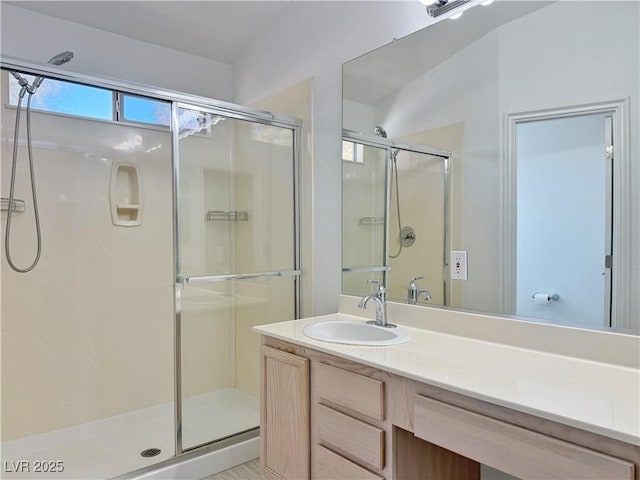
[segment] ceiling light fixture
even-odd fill
[[[442,15],[452,10],[462,6],[472,1],[473,0],[437,0],[432,4],[427,6],[426,9],[428,14],[433,17],[437,17]],[[456,14],[449,18],[459,18],[461,14]]]

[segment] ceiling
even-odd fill
[[[444,20],[423,29],[344,64],[343,69],[343,97],[351,100],[370,105],[376,105],[386,98],[392,95],[448,58],[484,36],[495,28],[547,6],[554,2],[537,0],[527,1],[500,1],[486,8],[478,6],[467,10],[459,20]]]
[[[3,3],[106,31],[213,60],[233,64],[249,46],[287,7],[292,1],[86,1],[4,1]]]

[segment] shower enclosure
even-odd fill
[[[41,261],[29,274],[12,271],[3,257],[1,291],[2,444],[3,478],[107,478],[176,461],[191,451],[195,453],[258,436],[259,337],[250,331],[253,325],[296,318],[299,308],[297,153],[299,121],[208,99],[105,81],[2,59],[2,197],[7,197],[15,112],[8,70],[47,76],[32,104],[32,145],[42,233]],[[15,201],[22,209],[3,201],[3,230],[8,208],[14,208],[11,231],[12,256],[19,265],[32,259],[35,241],[24,136],[19,141]],[[111,99],[117,114],[105,119],[84,111],[61,113],[44,100],[58,97],[68,107],[78,99],[64,96],[70,86],[95,89],[94,95]]]
[[[387,298],[398,301],[407,302],[407,286],[417,277],[420,288],[428,291],[431,297],[429,301],[439,305],[448,305],[451,297],[447,272],[447,254],[449,239],[449,153],[428,147],[397,142],[386,138],[367,136],[344,130],[343,138],[343,294],[364,295],[372,292],[367,280],[381,280],[387,287]]]

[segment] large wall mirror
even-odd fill
[[[385,281],[389,300],[480,311],[585,327],[640,331],[640,166],[639,155],[640,1],[498,1],[488,6],[472,5],[459,20],[445,19],[343,65],[343,293],[357,295],[371,293],[370,279]]]

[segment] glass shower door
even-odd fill
[[[297,251],[295,209],[294,129],[226,116],[213,110],[174,107],[178,128],[174,130],[177,159],[176,181],[178,210],[177,237],[177,310],[179,342],[179,411],[182,451],[257,428],[259,424],[259,336],[250,330],[256,325],[296,318]]]

